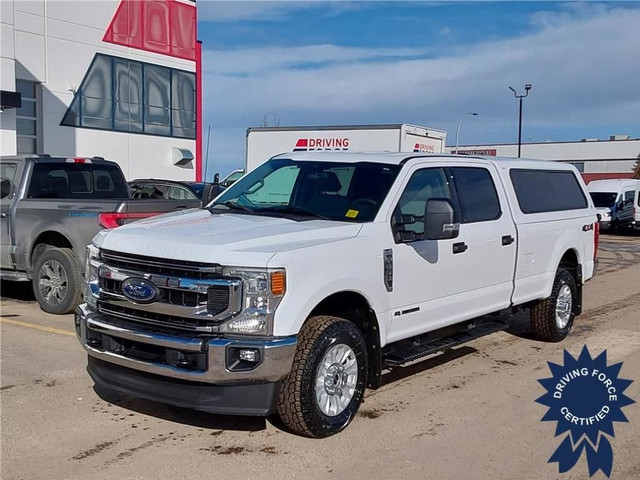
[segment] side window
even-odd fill
[[[168,199],[185,200],[192,200],[197,198],[194,194],[184,187],[172,186],[168,192]]]
[[[424,234],[424,222],[425,208],[427,200],[431,198],[438,198],[451,199],[451,195],[449,185],[445,173],[442,168],[427,168],[416,171],[412,176],[404,190],[394,213],[397,215],[413,215],[417,219],[416,223],[405,225],[404,229],[420,234]]]
[[[624,200],[624,204],[627,205],[632,205],[634,200],[635,192],[633,191],[626,191],[625,193]]]
[[[11,190],[17,170],[17,164],[13,163],[2,163],[0,166],[0,198],[5,198],[10,195]]]
[[[526,214],[557,211],[561,211],[587,208],[588,204],[585,196],[574,174],[570,171],[557,171],[514,169],[509,172],[521,211]]]
[[[452,171],[461,212],[462,223],[470,223],[495,220],[501,216],[501,209],[497,192],[489,171],[483,168],[463,167],[454,167]]]

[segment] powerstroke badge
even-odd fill
[[[547,392],[535,401],[550,408],[540,420],[545,421],[558,421],[555,436],[570,431],[550,458],[548,463],[557,462],[560,473],[568,472],[575,465],[585,450],[590,477],[600,470],[609,478],[613,467],[613,450],[607,434],[614,438],[614,429],[613,422],[629,422],[621,409],[635,402],[623,393],[633,381],[618,378],[623,363],[607,366],[606,350],[594,359],[585,344],[577,360],[564,349],[564,366],[548,362],[552,377],[538,380]]]

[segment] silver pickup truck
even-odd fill
[[[199,207],[200,200],[131,200],[125,177],[117,164],[100,158],[57,158],[42,155],[5,157],[0,160],[1,251],[0,256],[0,279],[16,281],[32,281],[35,297],[44,311],[57,314],[71,313],[81,301],[83,266],[85,262],[86,247],[100,230],[115,227],[131,221],[174,210]]]

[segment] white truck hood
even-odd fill
[[[286,218],[230,213],[210,213],[206,208],[172,213],[139,221],[111,230],[102,231],[93,240],[98,247],[119,252],[147,256],[235,266],[265,267],[272,256],[277,253],[340,240],[356,236],[361,228],[361,224],[320,220],[296,221]]]

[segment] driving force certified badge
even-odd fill
[[[547,462],[557,462],[560,473],[568,472],[575,465],[585,450],[590,477],[600,470],[609,478],[613,467],[613,449],[608,436],[614,437],[614,429],[613,422],[629,422],[622,408],[635,402],[623,393],[633,381],[619,378],[622,362],[607,366],[606,350],[596,357],[592,358],[586,344],[577,359],[564,349],[564,366],[548,362],[552,377],[539,380],[547,392],[535,401],[549,408],[541,421],[557,421],[556,436],[569,432]]]

